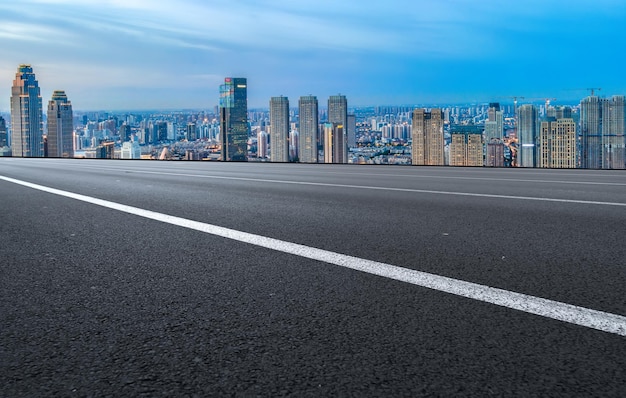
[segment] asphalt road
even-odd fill
[[[620,316],[626,316],[626,173],[618,171],[494,169],[331,165],[124,161],[0,158],[0,396],[370,396],[581,396],[622,397],[626,395],[626,337],[621,335],[493,304],[227,238],[23,186],[1,178],[6,177],[209,225],[222,227],[336,253],[341,262],[345,255],[478,284]]]

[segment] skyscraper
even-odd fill
[[[328,100],[328,122],[336,125],[341,126],[341,137],[335,134],[334,139],[335,147],[332,151],[337,153],[337,157],[335,158],[333,163],[347,163],[348,155],[347,128],[348,119],[347,108],[347,98],[343,95],[337,95],[333,96],[330,96]]]
[[[47,131],[48,157],[74,157],[73,142],[73,116],[72,105],[64,91],[60,90],[54,91],[51,99],[48,104],[47,119]]]
[[[194,123],[190,122],[187,124],[186,133],[186,137],[187,141],[191,142],[197,140],[197,125]]]
[[[225,78],[224,84],[220,86],[220,133],[221,157],[223,161],[247,161],[247,145],[249,126],[248,127],[247,104],[247,78]]]
[[[588,96],[581,101],[580,108],[581,150],[581,168],[598,169],[602,168],[602,108],[601,99],[596,96]]]
[[[486,142],[491,142],[493,139],[502,140],[504,137],[503,110],[501,112],[499,103],[490,103],[488,110],[488,119],[485,125],[485,138]]]
[[[299,100],[299,161],[303,163],[318,163],[318,148],[317,144],[318,138],[319,120],[318,101],[315,96],[302,96]]]
[[[619,95],[608,99],[591,96],[584,98],[581,102],[581,113],[580,122],[582,141],[582,151],[581,167],[595,169],[622,169],[626,168],[625,127],[624,117],[625,113],[625,105],[624,96]]]
[[[347,159],[345,156],[345,149],[346,145],[345,138],[345,130],[344,126],[337,123],[324,123],[324,163],[347,163]]]
[[[538,166],[537,154],[538,136],[538,114],[537,109],[534,105],[526,104],[519,107],[518,112],[518,129],[517,133],[519,141],[519,146],[518,163],[519,167],[528,167],[530,168]]]
[[[32,68],[30,65],[22,64],[18,68],[12,87],[11,106],[11,124],[12,130],[11,144],[13,156],[24,157],[43,157],[43,127],[42,100],[39,86]]]
[[[271,126],[270,135],[270,158],[272,162],[289,162],[289,133],[290,129],[289,118],[289,102],[287,97],[279,96],[281,97],[272,97],[270,100],[270,122]]]
[[[572,118],[564,118],[562,119],[543,121],[541,124],[540,140],[541,146],[539,167],[546,168],[577,168],[577,144],[576,125]]]
[[[1,116],[0,117],[0,148],[7,146],[8,146],[8,138],[5,119]]]
[[[257,134],[257,158],[264,159],[268,158],[268,134],[264,131],[259,131]]]
[[[451,127],[450,161],[450,166],[483,166],[484,161],[483,158],[482,127],[473,125],[456,125]]]
[[[445,165],[444,150],[443,115],[441,109],[434,108],[429,113],[424,109],[416,109],[413,111],[412,130],[412,165]]]
[[[603,101],[602,114],[603,123],[602,121],[603,155],[602,168],[607,169],[623,169],[626,167],[625,130],[625,97],[621,95],[612,97]]]
[[[348,148],[353,148],[357,146],[356,137],[356,115],[352,114],[348,114],[347,117],[347,142]]]

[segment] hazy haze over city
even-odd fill
[[[208,108],[218,104],[218,87],[226,76],[247,77],[250,107],[266,107],[271,96],[284,95],[294,98],[311,93],[321,98],[338,93],[346,94],[352,106],[376,104],[408,104],[505,100],[509,96],[556,97],[560,100],[578,100],[588,94],[585,87],[602,87],[605,95],[626,93],[624,39],[626,35],[626,2],[619,0],[550,1],[530,0],[516,2],[444,0],[337,1],[319,0],[315,2],[270,0],[239,1],[191,0],[163,1],[133,0],[88,1],[84,0],[25,0],[0,2],[0,73],[4,95],[0,95],[0,111],[8,112],[11,82],[20,63],[32,64],[42,90],[42,97],[47,100],[54,89],[64,89],[76,109]]]

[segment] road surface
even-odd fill
[[[0,158],[0,396],[446,396],[625,396],[626,390],[626,172],[613,171],[462,168],[186,162],[38,159]]]

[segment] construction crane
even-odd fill
[[[515,109],[517,109],[517,105],[518,99],[525,99],[525,97],[521,96],[508,96],[510,97],[506,97],[514,100],[514,105]]]
[[[581,91],[585,90],[590,91],[590,95],[594,97],[595,91],[600,91],[603,89],[599,87],[591,87],[589,88],[583,88],[565,89],[568,91]]]

